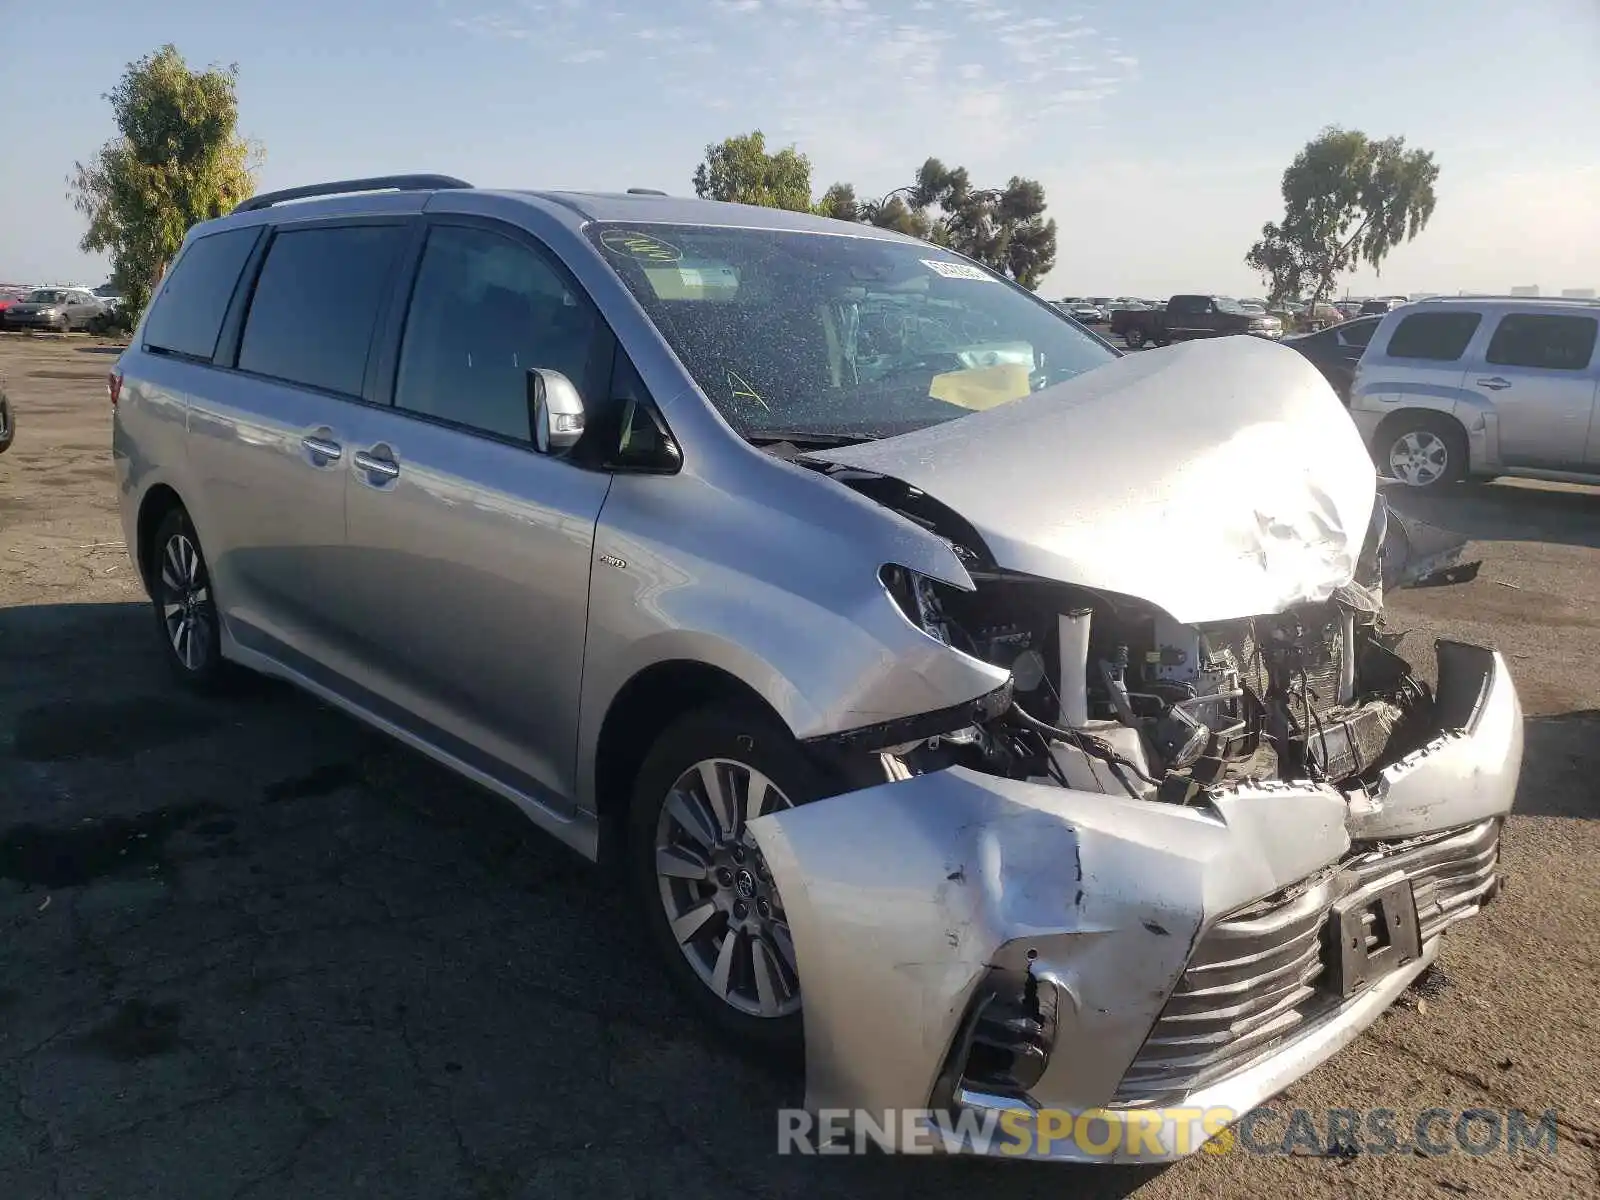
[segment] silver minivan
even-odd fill
[[[260,196],[192,230],[109,382],[122,519],[169,665],[184,684],[212,691],[240,667],[287,679],[502,795],[580,853],[614,865],[631,881],[644,933],[689,1001],[740,1045],[804,1049],[810,1107],[902,1116],[888,1133],[958,1150],[1094,1159],[1105,1151],[1033,1135],[1040,1113],[1109,1111],[1141,1122],[1121,1157],[1173,1158],[1200,1145],[1220,1109],[1242,1114],[1339,1050],[1434,960],[1442,932],[1496,894],[1501,821],[1511,808],[1523,745],[1519,703],[1503,657],[1487,648],[1440,642],[1430,685],[1382,625],[1383,591],[1401,577],[1372,465],[1338,398],[1300,354],[1257,338],[1225,338],[1124,357],[1023,288],[952,252],[887,231],[789,212],[664,197],[480,190],[441,176],[349,181]]]
[[[1596,354],[1600,301],[1514,297],[1467,296],[1439,298],[1396,308],[1386,316],[1357,365],[1350,410],[1381,471],[1414,488],[1437,489],[1470,477],[1514,476],[1600,483],[1600,355]]]

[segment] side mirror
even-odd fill
[[[579,442],[585,428],[585,412],[583,402],[576,388],[566,376],[554,370],[531,368],[527,372],[527,395],[534,445],[539,452],[545,454],[561,454]]]

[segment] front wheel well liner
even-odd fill
[[[626,818],[636,775],[655,740],[670,723],[689,711],[719,702],[758,710],[784,729],[788,725],[756,690],[723,669],[689,659],[659,662],[638,672],[621,688],[608,707],[595,748],[595,802],[600,834],[599,861],[608,867],[625,860],[621,853],[626,835]]]
[[[181,498],[175,490],[164,484],[156,484],[149,489],[141,503],[136,526],[137,545],[134,549],[142,581],[148,593],[152,588],[151,563],[151,541],[165,516],[173,509],[184,507]]]

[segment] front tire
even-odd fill
[[[628,873],[650,939],[675,985],[691,1004],[741,1049],[770,1053],[797,1053],[803,1042],[799,977],[784,902],[746,823],[753,817],[817,799],[830,792],[825,777],[774,719],[726,704],[690,712],[660,734],[636,777],[629,815]]]
[[[227,681],[227,667],[220,650],[220,622],[209,570],[197,533],[186,511],[176,506],[162,518],[150,549],[149,581],[154,613],[169,668],[181,686],[206,695],[220,690]]]
[[[1133,327],[1125,331],[1123,336],[1125,344],[1129,349],[1138,350],[1144,346],[1147,340],[1146,332],[1140,327]]]
[[[1432,413],[1421,412],[1402,417],[1389,425],[1378,442],[1377,465],[1380,471],[1418,491],[1440,491],[1465,478],[1468,464],[1468,446],[1464,431],[1451,419]]]

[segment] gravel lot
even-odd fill
[[[1510,655],[1528,712],[1526,772],[1505,847],[1510,889],[1485,915],[1448,935],[1440,973],[1278,1106],[1389,1108],[1407,1116],[1428,1107],[1560,1110],[1558,1154],[1200,1156],[1163,1171],[1004,1164],[965,1160],[776,1157],[774,1108],[800,1101],[799,1079],[718,1051],[657,978],[614,887],[487,795],[305,697],[267,683],[230,702],[199,706],[168,686],[150,613],[125,556],[114,505],[103,378],[115,351],[88,338],[0,335],[0,377],[18,410],[18,442],[0,461],[0,1198],[382,1197],[895,1196],[1532,1196],[1600,1195],[1600,1024],[1593,1001],[1600,988],[1600,493],[1495,484],[1433,502],[1421,515],[1474,536],[1485,566],[1475,582],[1397,596],[1391,615],[1419,659],[1437,634],[1486,641]]]

